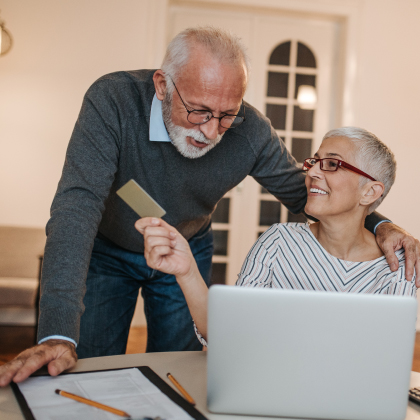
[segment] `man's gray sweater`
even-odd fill
[[[167,212],[163,219],[178,229],[187,240],[207,226],[218,201],[248,175],[252,176],[294,213],[302,212],[306,201],[304,175],[271,126],[269,120],[245,102],[246,121],[238,127],[227,131],[219,144],[200,159],[189,159],[182,156],[170,142],[153,142],[149,140],[149,128],[152,99],[155,93],[152,69],[109,74],[96,81],[87,92],[68,147],[63,171],[51,209],[51,217],[47,225],[47,236],[42,277],[39,329],[38,339],[53,335],[63,335],[78,341],[80,320],[83,310],[85,283],[95,235],[99,232],[120,247],[133,252],[143,253],[143,236],[133,228],[138,216],[116,195],[116,191],[128,181],[134,178]]]

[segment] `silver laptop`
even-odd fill
[[[330,419],[396,420],[405,418],[414,345],[417,302],[415,298],[378,295],[342,294],[336,293],[247,288],[230,286],[211,286],[209,296],[208,329],[208,407],[211,412],[220,413]]]

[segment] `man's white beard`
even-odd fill
[[[162,103],[162,114],[165,125],[172,143],[181,154],[186,158],[195,159],[203,156],[220,142],[224,134],[218,134],[216,138],[212,140],[210,140],[200,131],[193,129],[189,129],[173,124],[171,117],[172,111],[171,96],[167,93]],[[190,137],[200,142],[208,144],[204,148],[200,148],[188,143],[185,137]]]

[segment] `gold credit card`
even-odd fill
[[[163,217],[167,212],[135,181],[132,179],[122,187],[116,192],[140,217],[154,217],[159,218]]]

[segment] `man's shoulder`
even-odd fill
[[[120,71],[107,74],[96,80],[89,88],[85,96],[94,102],[113,103],[126,109],[131,104],[136,108],[143,106],[147,114],[155,92],[153,80],[153,75],[156,70],[133,70],[131,71]]]
[[[256,108],[249,103],[245,101],[243,103],[243,109],[241,110],[244,114],[245,118],[245,123],[238,127],[245,127],[244,132],[245,133],[249,132],[249,128],[262,129],[266,129],[270,132],[271,126],[270,120],[261,112]]]
[[[245,116],[245,121],[238,127],[227,132],[227,135],[235,137],[239,137],[248,142],[250,146],[254,151],[257,156],[261,149],[275,137],[277,141],[277,135],[272,127],[269,119],[256,108],[247,102],[244,101],[239,114]]]
[[[96,92],[108,91],[106,92],[121,92],[126,93],[131,92],[144,93],[154,91],[153,75],[156,70],[134,70],[130,71],[120,71],[107,74],[97,79],[90,87],[87,92],[87,94],[93,94]]]
[[[144,69],[138,69],[140,70],[120,71],[114,72],[106,74],[101,77],[94,82],[94,84],[102,82],[112,84],[116,83],[137,84],[144,84],[149,85],[153,84],[153,76],[156,70]]]

